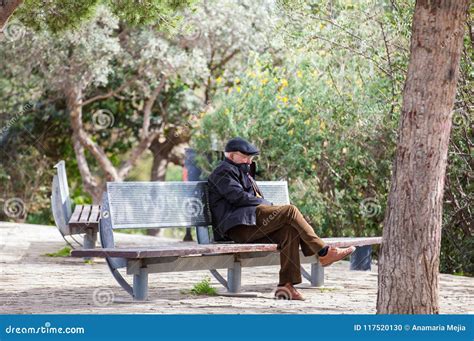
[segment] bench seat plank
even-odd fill
[[[100,216],[100,205],[76,205],[73,213],[68,223],[71,230],[71,234],[85,233],[85,229],[97,229]]]
[[[331,246],[338,247],[361,246],[381,244],[382,242],[382,237],[338,237],[336,238],[323,238],[324,242]]]
[[[98,205],[92,205],[91,213],[89,219],[90,222],[98,222],[100,215],[100,206]]]
[[[79,222],[83,223],[87,223],[89,220],[91,210],[92,206],[93,205],[84,205],[81,215],[79,219]]]
[[[260,252],[277,251],[277,244],[236,244],[232,243],[228,244],[195,244],[185,243],[189,245],[165,246],[158,248],[111,248],[74,250],[70,252],[72,257],[82,257],[86,256],[95,257],[117,257],[131,259],[164,257],[209,254],[220,254],[246,252]]]
[[[83,205],[76,205],[73,213],[69,221],[69,224],[74,223],[80,222],[79,221],[83,207]]]
[[[208,254],[243,253],[254,252],[266,252],[277,251],[277,244],[257,244],[253,243],[241,244],[234,243],[218,244],[193,244],[187,243],[184,245],[177,243],[178,245],[166,246],[155,248],[111,248],[93,249],[73,250],[70,256],[77,257],[117,257],[130,259],[151,258]],[[323,240],[329,245],[339,247],[372,245],[381,243],[382,237],[368,237],[366,238],[327,238]]]

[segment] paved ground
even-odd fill
[[[55,227],[6,223],[0,222],[0,312],[25,314],[36,313],[58,314],[78,313],[82,314],[95,313],[111,314],[124,313],[207,314],[224,314],[229,313],[246,314],[283,313],[287,314],[302,313],[329,314],[375,314],[377,283],[376,265],[370,272],[348,271],[348,262],[337,263],[326,270],[325,288],[301,289],[307,300],[303,302],[273,300],[271,293],[278,280],[278,266],[244,268],[242,285],[245,291],[255,291],[261,293],[257,298],[193,296],[184,292],[209,275],[208,271],[199,271],[150,275],[150,302],[134,303],[113,279],[104,261],[98,258],[93,264],[86,264],[83,260],[69,257],[56,258],[44,256],[48,253],[55,252],[66,245]],[[461,277],[441,274],[440,313],[449,314],[473,313],[474,304],[474,278]],[[158,245],[177,242],[171,239],[118,233],[116,239],[118,246],[133,245]],[[211,284],[218,289],[220,284],[212,277]]]

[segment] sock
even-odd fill
[[[324,247],[318,252],[318,256],[325,256],[327,254],[328,250],[328,248],[330,247],[326,246]]]

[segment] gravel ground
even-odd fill
[[[242,285],[243,291],[258,292],[258,297],[194,296],[185,292],[209,275],[214,287],[220,290],[221,286],[207,271],[155,274],[149,275],[149,301],[140,303],[133,302],[114,280],[103,259],[95,259],[91,265],[81,259],[68,257],[49,257],[44,254],[58,251],[66,245],[55,227],[0,222],[0,313],[13,314],[132,314],[136,313],[191,314],[375,314],[377,287],[377,268],[374,264],[371,271],[349,271],[349,264],[346,260],[335,264],[325,271],[325,288],[301,288],[306,301],[281,301],[272,298],[272,292],[278,280],[278,266],[243,268]],[[442,314],[457,314],[474,313],[474,278],[440,274],[440,309]],[[161,245],[179,242],[175,239],[116,233],[116,242],[119,247],[135,245]]]

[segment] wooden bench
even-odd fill
[[[148,275],[153,273],[207,270],[227,289],[227,294],[236,295],[241,293],[242,267],[280,265],[279,254],[276,244],[239,244],[231,242],[215,243],[213,239],[206,181],[169,182],[115,182],[107,183],[107,191],[102,202],[99,229],[102,248],[93,249],[73,250],[70,256],[79,257],[104,257],[112,274],[122,288],[132,296],[134,300],[146,300],[148,295]],[[140,228],[171,228],[174,227],[196,227],[198,244],[178,243],[174,246],[146,248],[116,248],[114,241],[114,230]],[[372,238],[329,238],[324,240],[330,245],[339,246],[356,245],[354,268],[360,265],[360,260],[368,256],[363,262],[370,264],[370,245],[382,243],[380,237]],[[266,198],[275,204],[289,204],[287,181],[259,181],[258,185]],[[324,282],[324,268],[320,266],[317,256],[305,257],[301,253],[301,264],[310,264],[311,268],[309,272],[302,267],[302,275],[309,281],[311,286],[322,286]],[[124,268],[127,275],[133,275],[132,285],[121,272]],[[227,279],[219,273],[217,269],[227,269]]]
[[[84,249],[89,249],[94,248],[97,240],[98,228],[100,213],[100,205],[76,205],[72,213],[72,206],[64,161],[60,161],[55,167],[58,173],[53,178],[51,202],[52,211],[55,222],[61,234],[68,244],[74,248],[70,242],[64,237],[81,234],[85,234],[82,245]],[[75,241],[79,244],[82,243]]]

